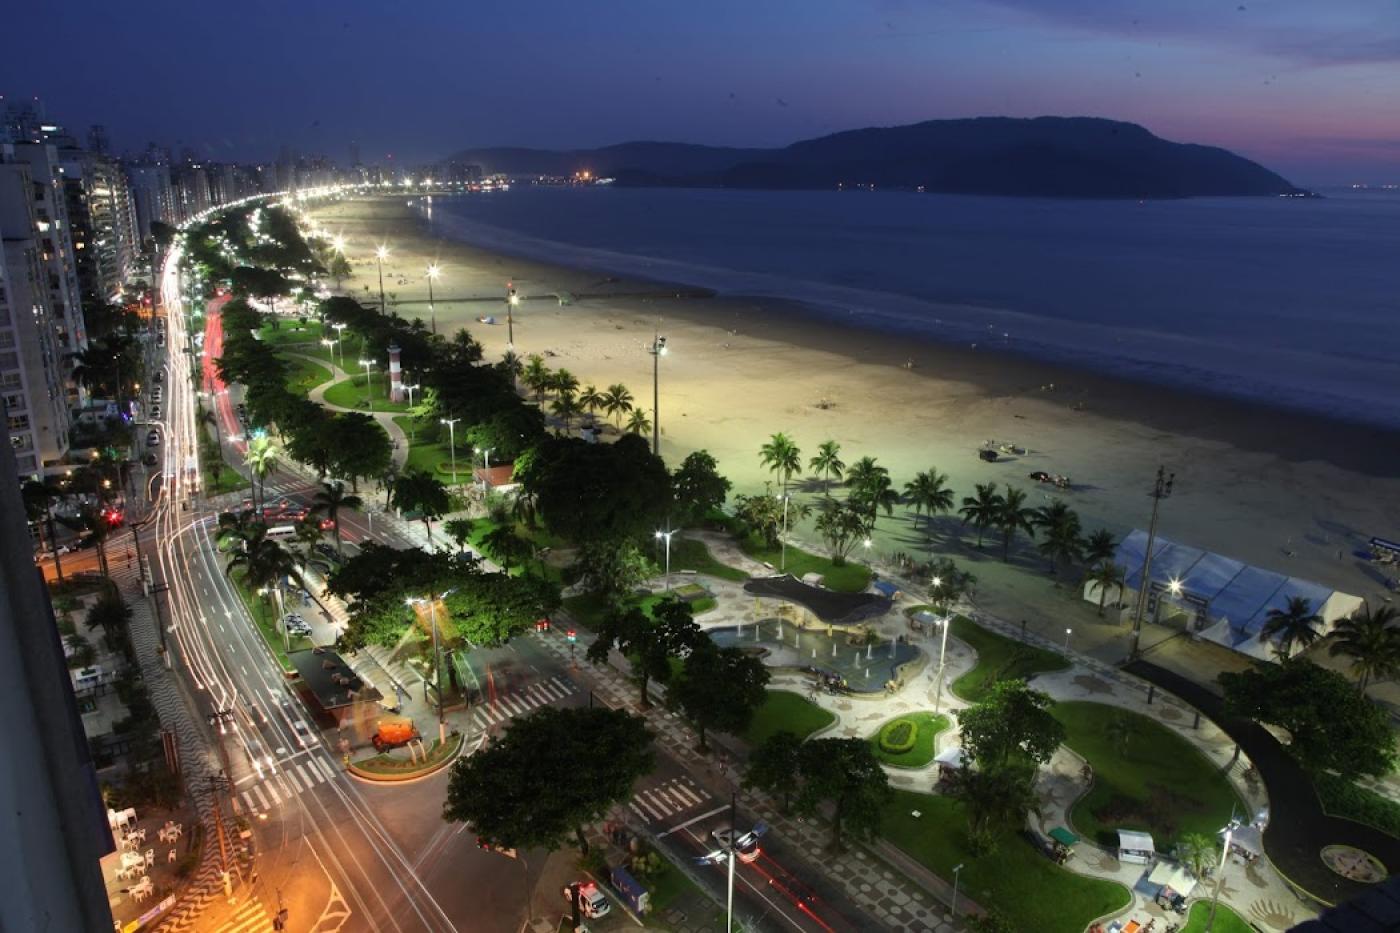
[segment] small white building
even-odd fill
[[[1156,856],[1154,839],[1149,833],[1120,829],[1117,833],[1119,840],[1119,846],[1118,857],[1120,862],[1126,863],[1145,864],[1150,863]]]

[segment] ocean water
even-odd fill
[[[1260,400],[1400,428],[1400,195],[1338,192],[1323,199],[1256,198],[1129,202],[986,198],[893,192],[782,192],[718,190],[518,187],[508,192],[434,199],[431,215],[434,234],[517,255],[602,271],[707,287],[723,293],[782,297],[806,303],[812,312],[877,329],[917,333],[965,346],[995,347],[1152,381]]]

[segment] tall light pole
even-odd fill
[[[409,404],[411,410],[414,405],[414,392],[421,389],[421,384],[415,384],[404,386],[409,395]],[[413,443],[416,439],[416,417],[410,417],[410,442]]]
[[[1223,882],[1223,875],[1228,859],[1234,826],[1233,821],[1227,826],[1224,837],[1224,847],[1222,853],[1220,865],[1218,869],[1216,883],[1212,896],[1210,913],[1207,921],[1205,933],[1211,933],[1218,905],[1218,900]]]
[[[455,424],[461,420],[460,417],[451,419],[440,419],[440,423],[448,426],[450,438],[449,445],[451,458],[452,482],[455,484],[457,480],[457,474],[455,466]]]
[[[519,303],[519,298],[513,283],[508,283],[507,288],[507,313],[508,335],[508,348],[513,348],[513,310]]]
[[[440,268],[435,262],[427,267],[427,273],[429,296],[431,323],[431,332],[436,335],[435,305],[434,302],[433,283],[441,274]]]
[[[956,912],[956,906],[958,889],[960,877],[960,871],[964,868],[964,863],[960,863],[953,868],[954,878],[955,878],[950,905],[950,916],[955,918]]]
[[[334,368],[336,361],[336,356],[335,349],[339,339],[323,338],[320,342],[322,346],[328,349],[330,353],[330,361]]]
[[[951,626],[951,621],[945,612],[943,617],[938,623],[941,628],[940,654],[935,705],[935,716],[941,712],[941,701],[944,689],[944,681],[946,654],[946,647],[948,631]],[[936,589],[942,584],[939,577],[933,577],[933,584]]]
[[[386,308],[382,264],[389,254],[389,251],[386,244],[382,244],[376,248],[376,256],[378,271],[379,288],[381,309],[381,314],[386,313]]]
[[[1065,630],[1065,651],[1068,655],[1069,649],[1070,638],[1072,634],[1072,629],[1067,627]]]
[[[1162,500],[1171,496],[1175,474],[1166,474],[1163,466],[1159,466],[1151,495],[1154,500],[1142,570],[1134,615],[1130,660],[1139,657],[1141,630],[1148,592],[1150,585],[1150,570],[1155,539],[1160,504]]]
[[[439,647],[439,639],[438,626],[436,615],[436,607],[437,595],[430,593],[427,598],[429,608],[433,641],[435,686],[437,694],[437,706],[439,729],[439,744],[445,744],[446,730],[443,703],[441,669],[442,665]],[[411,598],[406,601],[408,606],[413,607],[415,603],[423,601]]]
[[[654,340],[648,349],[653,358],[653,454],[659,455],[659,359],[667,353],[666,338],[658,334],[654,334]]]
[[[785,572],[786,539],[788,515],[788,508],[790,496],[784,492],[783,497],[782,535],[780,537],[780,572]]]
[[[332,324],[332,328],[336,330],[338,335],[336,341],[339,347],[340,357],[340,366],[343,372],[344,370],[343,345],[343,331],[348,325],[344,323]]]
[[[490,467],[489,456],[494,448],[488,447],[483,449],[484,466],[483,479],[483,488],[489,491],[491,486],[489,474]]]
[[[656,540],[665,540],[665,590],[669,593],[671,589],[670,578],[670,551],[671,541],[674,531],[667,531],[663,532],[658,530],[655,533]]]
[[[365,368],[366,376],[366,400],[370,412],[373,412],[372,389],[371,373],[374,361],[363,358],[358,361],[360,365]]]

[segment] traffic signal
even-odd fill
[[[570,644],[577,642],[577,634],[575,629],[571,628],[567,632],[567,639]]]

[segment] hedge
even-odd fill
[[[889,754],[900,754],[911,750],[914,746],[918,736],[917,725],[912,720],[905,718],[898,718],[888,723],[880,729],[879,742],[881,748]]]

